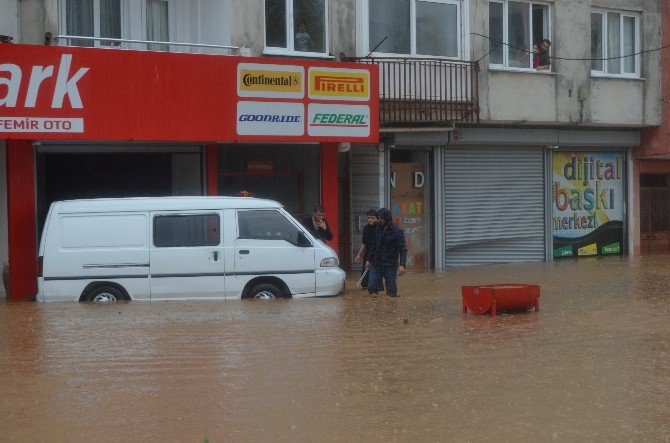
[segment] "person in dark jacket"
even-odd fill
[[[360,282],[361,288],[367,288],[369,277],[369,271],[366,273],[367,268],[366,263],[371,252],[374,246],[374,233],[377,227],[378,220],[377,217],[377,210],[371,208],[367,213],[367,223],[362,232],[362,242],[358,252],[354,260],[355,264],[362,260],[361,278]],[[383,290],[383,287],[379,289]]]
[[[316,238],[323,241],[328,241],[332,240],[333,236],[327,221],[325,218],[325,211],[323,207],[319,205],[316,205],[313,210],[312,216],[306,217],[302,222],[305,228]]]
[[[397,276],[401,276],[405,273],[405,269],[407,257],[407,250],[404,231],[393,224],[392,216],[390,210],[386,208],[381,208],[378,212],[378,226],[375,230],[374,234],[374,246],[365,265],[369,267],[369,273],[368,292],[371,294],[377,294],[382,280],[385,282],[387,295],[394,297],[397,296]]]

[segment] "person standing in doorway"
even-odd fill
[[[333,236],[327,221],[325,218],[325,210],[321,205],[317,205],[313,208],[313,212],[311,216],[305,218],[302,223],[309,232],[316,238],[323,241],[328,241],[332,240]]]
[[[398,296],[397,291],[397,276],[404,275],[407,257],[407,250],[404,231],[393,224],[392,216],[390,210],[386,208],[381,208],[378,212],[378,227],[374,232],[374,246],[366,262],[366,266],[369,270],[368,292],[371,294],[377,294],[383,279],[386,286],[386,294],[392,297]]]

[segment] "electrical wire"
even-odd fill
[[[580,61],[595,61],[593,60],[601,61],[625,58],[647,53],[660,51],[667,48],[670,48],[670,44],[668,44],[657,48],[645,50],[630,54],[603,58],[574,58],[551,56],[549,57],[553,60]],[[472,32],[469,34],[485,38],[491,42],[499,45],[490,50],[483,56],[476,61],[482,60],[494,50],[501,46],[507,46],[523,52],[534,53],[530,50],[492,39],[488,36],[478,33]]]

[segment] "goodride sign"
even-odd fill
[[[0,139],[61,140],[231,142],[238,141],[318,142],[377,142],[379,137],[377,73],[376,66],[296,60],[86,48],[1,44],[0,49]]]

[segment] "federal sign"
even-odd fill
[[[370,75],[369,71],[364,70],[331,68],[309,67],[309,98],[314,99],[332,100],[353,101],[368,101],[370,97]]]
[[[308,134],[311,136],[340,136],[346,134],[352,137],[366,137],[370,135],[370,108],[366,105],[353,105],[323,104],[311,103],[308,109]]]

